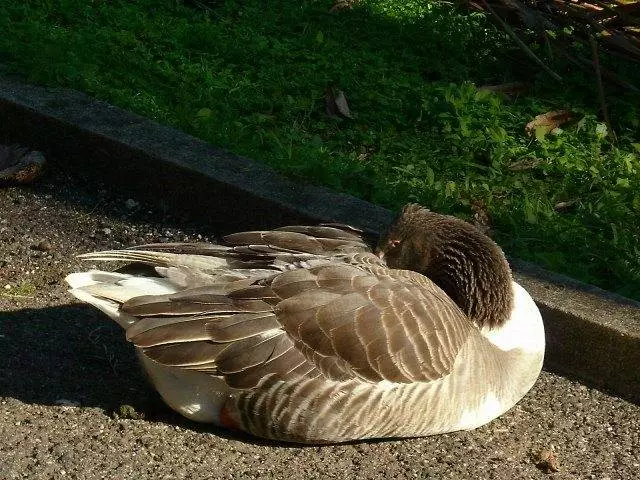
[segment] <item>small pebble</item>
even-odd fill
[[[110,228],[106,227],[102,229],[102,231],[105,235],[109,235],[113,232],[112,231]]]
[[[133,406],[124,404],[119,407],[118,412],[114,412],[114,417],[117,418],[125,419],[140,420],[145,418],[145,414],[141,412],[137,412]]]
[[[45,240],[31,246],[32,249],[35,250],[43,252],[49,252],[53,250],[53,247],[49,241]]]

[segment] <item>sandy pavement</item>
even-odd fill
[[[640,407],[545,370],[533,390],[511,411],[481,429],[426,438],[316,447],[300,447],[271,443],[188,422],[168,409],[146,382],[120,329],[101,314],[74,301],[67,293],[61,277],[81,267],[73,255],[93,250],[159,241],[208,239],[203,229],[124,195],[112,192],[110,186],[53,169],[33,188],[0,188],[0,479],[187,478],[267,478],[290,479],[332,478],[509,479],[640,479]],[[560,471],[547,475],[535,463],[542,450],[554,451]],[[131,405],[144,419],[123,418],[117,413],[123,405]]]

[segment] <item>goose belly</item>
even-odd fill
[[[540,371],[543,358],[514,351],[489,355],[488,350],[496,352],[486,339],[479,336],[472,339],[463,347],[450,375],[436,381],[401,384],[389,382],[368,383],[357,380],[331,381],[323,377],[280,380],[275,377],[266,378],[257,388],[243,391],[230,388],[222,378],[184,369],[159,365],[139,352],[140,359],[156,389],[171,408],[193,421],[208,422],[220,426],[232,426],[261,437],[301,443],[329,443],[371,438],[423,436],[476,428],[489,422],[515,405],[532,386]]]
[[[187,370],[183,368],[172,367],[159,364],[150,359],[139,349],[137,351],[139,359],[153,385],[167,405],[190,420],[221,425],[221,412],[225,402],[229,399],[231,390],[222,378],[195,371]]]
[[[355,380],[339,382],[321,378],[309,379],[296,383],[268,380],[259,389],[240,393],[233,401],[244,429],[262,437],[306,443],[326,443],[371,438],[423,436],[475,428],[485,424],[513,407],[529,390],[540,372],[543,357],[517,351],[507,352],[498,351],[483,338],[477,335],[462,348],[451,374],[437,381],[400,384],[390,382],[368,383]]]

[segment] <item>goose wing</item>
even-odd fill
[[[126,337],[155,362],[222,376],[231,387],[252,388],[268,377],[286,378],[323,376],[335,380],[357,379],[369,382],[389,381],[403,383],[434,380],[450,373],[458,352],[473,327],[455,304],[429,279],[414,272],[388,269],[370,250],[356,232],[334,226],[318,227],[291,227],[269,232],[243,232],[225,238],[230,246],[195,244],[166,244],[146,246],[137,249],[89,254],[84,258],[143,262],[153,266],[169,281],[176,285],[176,292],[162,295],[142,295],[120,300],[119,313],[134,318]],[[100,289],[94,285],[92,294],[101,296]]]

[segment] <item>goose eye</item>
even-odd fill
[[[401,241],[398,239],[390,239],[388,242],[388,247],[392,249],[397,247],[400,245]]]

